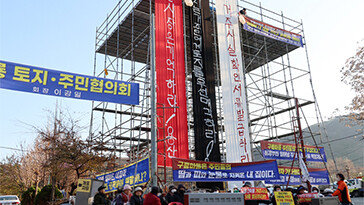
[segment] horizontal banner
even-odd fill
[[[285,185],[287,184],[288,178],[290,178],[290,185],[301,185],[300,172],[299,168],[293,167],[291,170],[291,167],[282,167],[280,166],[278,167],[280,178],[279,180],[265,180],[265,183],[270,184],[276,184]],[[312,185],[326,185],[330,184],[329,175],[327,170],[325,169],[312,169],[308,168],[309,174],[309,180]],[[290,177],[289,177],[289,173],[291,173]]]
[[[279,176],[277,162],[274,160],[261,161],[257,162],[243,163],[220,163],[200,161],[190,160],[184,159],[172,158],[173,177],[174,181],[187,181],[185,182],[193,181],[206,182],[229,181],[247,181],[260,180],[275,179],[279,179]]]
[[[240,14],[239,18],[240,18],[243,24],[243,29],[257,34],[271,38],[277,40],[296,46],[301,47],[303,47],[303,40],[301,35],[288,31],[273,26],[249,17]]]
[[[296,144],[282,143],[266,141],[262,141],[260,142],[263,155],[264,158],[269,159],[293,160],[295,155],[296,148]],[[318,149],[314,146],[304,146],[304,148],[306,156],[306,160],[309,161],[317,161],[321,162],[323,161],[327,162],[326,156],[323,147],[318,147]],[[302,154],[302,150],[301,146],[298,147],[300,155]],[[296,155],[296,160],[298,159]]]
[[[30,66],[14,63],[4,61],[0,61],[0,88],[25,92],[62,97],[96,101],[138,105],[139,103],[139,84],[126,82],[77,74],[52,70],[43,68]]]
[[[96,179],[104,181],[106,185],[105,184],[106,188],[105,191],[108,192],[117,191],[118,187],[122,187],[127,184],[131,186],[135,186],[142,185],[149,181],[150,176],[149,171],[149,158],[145,158],[124,168],[111,172],[103,174],[96,176]]]
[[[266,188],[246,187],[242,187],[241,190],[241,191],[244,195],[244,199],[247,200],[269,200],[269,196],[268,191]]]

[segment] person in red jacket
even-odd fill
[[[143,204],[144,205],[161,205],[161,203],[159,197],[157,196],[159,189],[158,187],[154,186],[153,186],[150,193],[146,194],[145,197]]]
[[[342,205],[349,205],[351,204],[351,200],[349,192],[347,185],[344,180],[345,180],[345,177],[340,173],[337,174],[338,179],[338,183],[337,181],[338,186],[337,190],[331,195],[336,196],[338,196],[339,200],[340,201]]]

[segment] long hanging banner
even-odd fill
[[[205,28],[202,21],[202,15],[199,0],[195,0],[193,6],[190,11],[190,17],[191,23],[190,27],[191,31],[191,54],[192,78],[193,100],[194,133],[195,143],[195,150],[196,160],[210,161],[217,162],[221,162],[221,157],[219,147],[217,124],[216,102],[214,70],[212,58],[207,59],[205,49],[205,40],[204,36]],[[206,61],[212,62],[210,64]]]
[[[187,113],[186,102],[185,69],[184,46],[183,17],[182,4],[182,0],[155,0],[156,42],[156,78],[157,84],[157,113],[158,117],[157,121],[158,131],[158,166],[172,166],[170,157],[189,158],[188,141]]]
[[[224,121],[226,140],[227,162],[251,162],[251,149],[249,132],[248,121],[247,101],[245,87],[245,82],[240,41],[240,34],[238,20],[238,15],[237,0],[222,0],[220,1],[216,1],[217,25],[219,49],[219,54],[223,99]]]
[[[66,72],[19,64],[4,61],[0,61],[0,88],[50,96],[54,96],[77,99],[126,104],[139,105],[139,84],[109,79]]]

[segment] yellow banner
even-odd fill
[[[288,191],[280,191],[278,192],[274,192],[275,198],[277,205],[294,205],[294,201],[293,199],[292,192]]]

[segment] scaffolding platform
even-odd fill
[[[306,126],[315,123],[323,123],[319,118],[320,114],[313,88],[302,22],[291,19],[279,13],[267,9],[246,0],[238,0],[238,9],[247,8],[247,16],[273,26],[302,36],[303,48],[275,39],[248,31],[240,24],[240,38],[244,67],[246,71],[245,75],[249,116],[249,124],[252,148],[259,151],[259,141],[266,140],[283,142],[292,140],[298,133],[296,128],[296,110],[294,99],[299,99],[299,111],[307,110],[315,115]],[[108,78],[140,83],[140,102],[139,106],[123,105],[117,105],[109,103],[96,103],[92,105],[92,112],[90,134],[90,140],[101,141],[103,145],[95,149],[119,154],[119,158],[128,157],[131,162],[147,155],[150,148],[151,115],[150,74],[150,22],[151,16],[154,12],[154,0],[120,0],[96,32],[95,59],[94,73],[99,76],[103,74],[106,68],[109,72]],[[225,155],[226,138],[225,133],[222,100],[222,89],[220,77],[216,16],[215,10],[211,9],[211,18],[206,19],[212,22],[211,35],[214,39],[213,48],[213,67],[215,74],[216,106],[217,110],[218,130],[220,142],[219,144],[222,155],[222,161],[226,160]],[[190,158],[194,160],[194,130],[192,84],[190,32],[190,9],[184,6],[184,22],[185,38],[187,109],[188,130]],[[209,0],[210,7],[214,9],[214,0]],[[322,136],[321,129],[319,133],[310,133],[314,136]],[[308,97],[300,95],[309,93]]]
[[[135,61],[141,63],[146,63],[149,50],[148,49],[148,37],[150,33],[149,27],[150,21],[150,6],[150,0],[141,0],[135,3],[134,10],[130,11],[114,30],[109,35],[106,28],[108,24],[114,24],[117,22],[108,22],[108,18],[101,29],[97,42],[102,42],[102,45],[97,45],[96,52]],[[242,51],[246,70],[249,72],[282,56],[300,47],[270,38],[244,30],[241,27]],[[185,25],[188,29],[190,20],[188,13],[188,9],[185,12]],[[190,43],[185,44],[188,53],[190,50]],[[187,39],[189,39],[189,32],[185,33]],[[154,3],[152,3],[152,11],[154,14]],[[135,39],[131,39],[133,35]],[[133,51],[133,55],[129,54]],[[270,54],[267,57],[266,53]]]
[[[134,9],[130,9],[129,13],[120,21],[122,22],[117,22],[117,16],[112,16],[109,23],[107,18],[100,28],[100,32],[97,37],[96,52],[103,54],[130,60],[133,60],[140,63],[146,63],[149,50],[148,45],[149,47],[150,21],[150,4],[149,0],[141,0],[139,1],[134,1],[130,2],[126,1],[131,5],[126,6],[125,13],[129,7],[132,8],[134,3]],[[111,29],[107,28],[110,23],[113,25],[119,25],[115,26],[114,30],[111,30],[111,34],[107,33]],[[152,5],[154,11],[154,2]],[[130,52],[133,52],[133,55],[130,55]],[[134,36],[134,39],[131,37]]]

